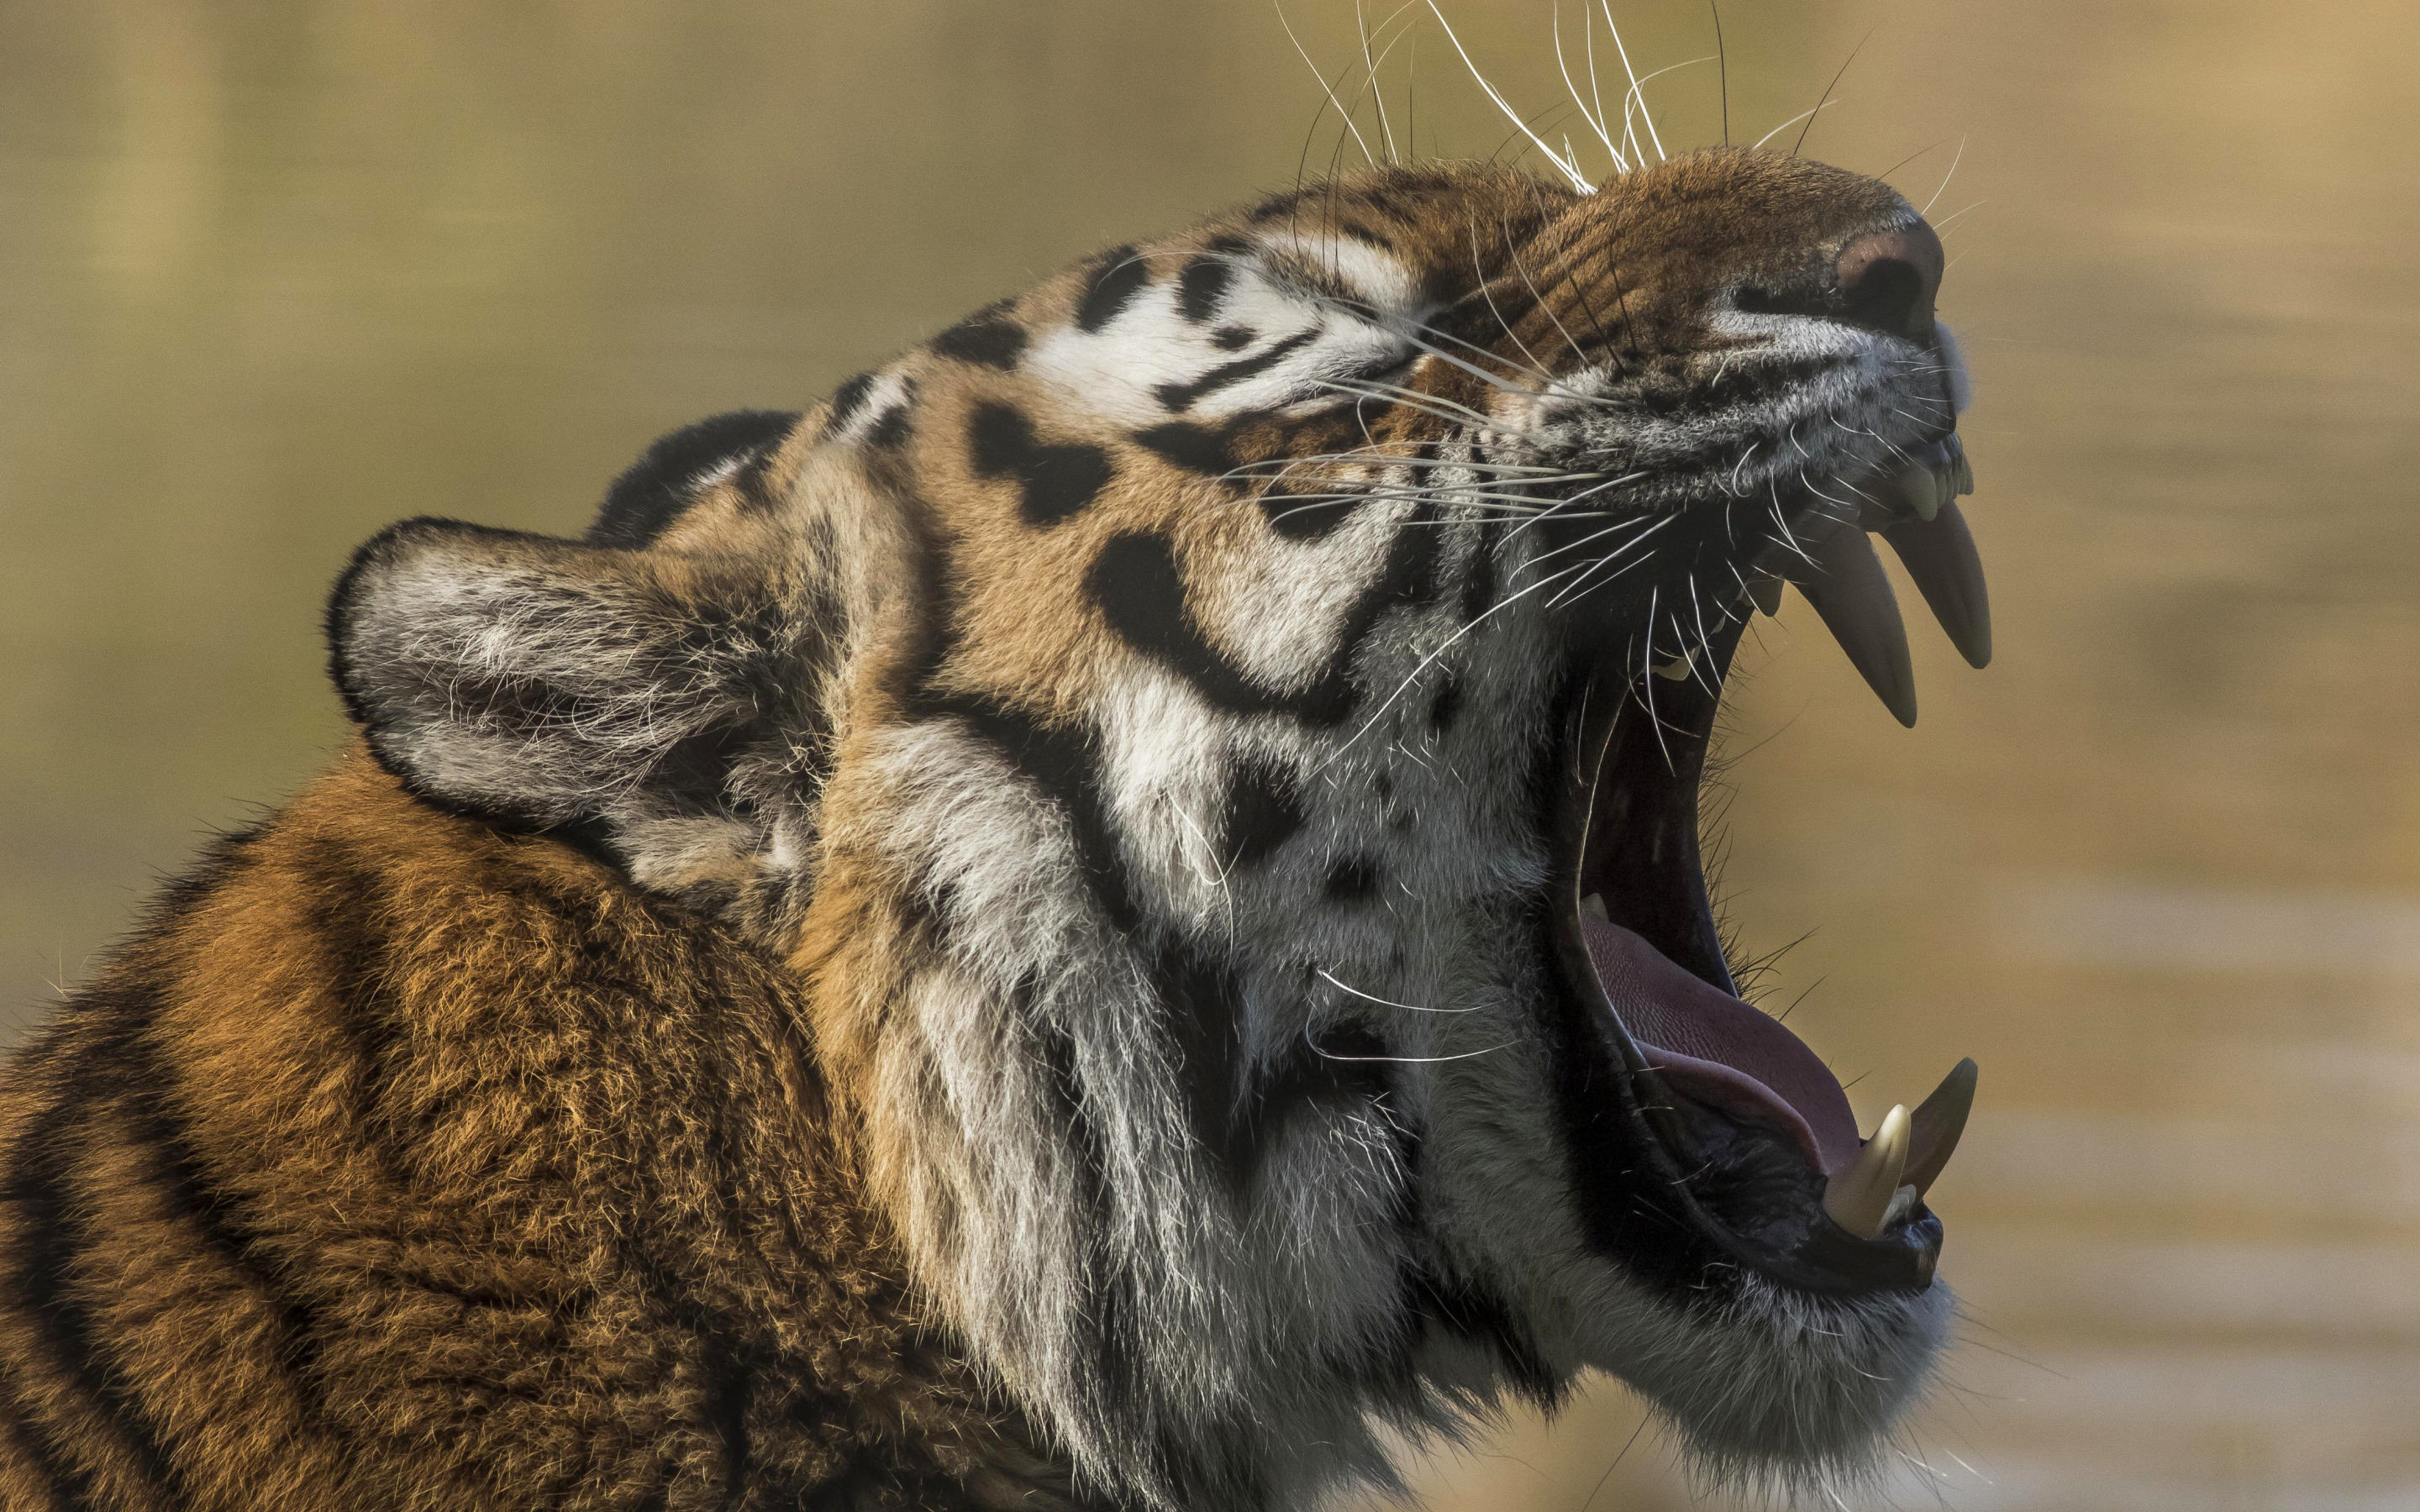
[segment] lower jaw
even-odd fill
[[[1730,1262],[1793,1290],[1836,1296],[1921,1292],[1931,1285],[1943,1226],[1920,1202],[1875,1239],[1862,1238],[1833,1222],[1823,1208],[1823,1176],[1773,1134],[1676,1093],[1652,1065],[1606,993],[1579,930],[1579,901],[1600,893],[1615,921],[1638,934],[1669,961],[1727,994],[1734,990],[1709,905],[1699,855],[1697,797],[1724,677],[1741,632],[1738,623],[1716,631],[1683,677],[1668,678],[1617,665],[1599,666],[1580,678],[1567,707],[1553,833],[1559,841],[1548,932],[1558,972],[1576,1011],[1571,1051],[1590,1071],[1568,1095],[1600,1103],[1571,1109],[1596,1128],[1595,1159],[1618,1168],[1577,1171],[1578,1180],[1618,1189],[1597,1242],[1617,1252],[1637,1248],[1621,1241],[1642,1220],[1668,1240],[1675,1226],[1699,1240],[1707,1262]],[[1618,866],[1588,854],[1587,837],[1611,825],[1621,838]]]

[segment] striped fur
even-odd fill
[[[1741,293],[1792,285],[1853,234],[1914,217],[1887,188],[1813,164],[1723,151],[1639,171],[1588,197],[1495,169],[1397,168],[1280,197],[1159,243],[1118,248],[956,326],[801,416],[732,416],[659,444],[582,544],[415,520],[365,547],[331,604],[333,670],[365,747],[258,835],[228,845],[6,1073],[0,1473],[7,1505],[84,1507],[1295,1506],[1345,1481],[1389,1482],[1383,1435],[1451,1432],[1511,1395],[1551,1407],[1585,1367],[1632,1381],[1719,1467],[1790,1477],[1861,1464],[1918,1386],[1947,1324],[1947,1293],[1843,1300],[1788,1293],[1626,1213],[1623,1155],[1544,946],[1547,789],[1580,656],[1660,662],[1691,645],[1758,547],[1780,485],[1879,460],[1948,401],[1947,359]]]

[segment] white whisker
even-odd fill
[[[1432,1008],[1391,1001],[1357,989],[1341,980],[1322,967],[1314,967],[1315,974],[1335,987],[1356,997],[1383,1006],[1417,1012],[1456,1014],[1479,1011],[1487,1005],[1476,1005],[1468,1008],[1450,1009]]]
[[[1445,32],[1475,80],[1497,106],[1579,193],[1591,193],[1595,189],[1575,163],[1558,155],[1553,148],[1529,127],[1527,120],[1516,112],[1480,70],[1434,0],[1426,0],[1428,8]]]

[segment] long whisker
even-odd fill
[[[1723,145],[1728,147],[1730,144],[1730,134],[1729,123],[1727,52],[1724,42],[1718,0],[1708,0],[1717,36],[1717,59],[1720,82],[1721,114]]]
[[[1357,26],[1365,65],[1365,92],[1373,92],[1386,147],[1388,162],[1391,164],[1399,161],[1382,90],[1376,89],[1378,63],[1372,55],[1372,40],[1366,20],[1365,0],[1355,0]]]
[[[1587,353],[1555,312],[1551,303],[1538,288],[1516,248],[1511,255],[1511,261],[1541,310],[1562,336],[1582,367],[1588,364]],[[1573,282],[1575,270],[1567,268],[1559,287]],[[1585,395],[1572,395],[1586,398],[1595,397]]]
[[[1764,144],[1792,125],[1809,118],[1819,111],[1839,101],[1825,100],[1812,109],[1791,116],[1758,139],[1751,147],[1751,151],[1761,148]]]
[[[1540,374],[1549,370],[1530,349],[1505,317],[1494,300],[1481,257],[1477,236],[1477,226],[1474,221],[1468,227],[1473,270],[1478,278],[1478,290],[1499,327],[1528,362],[1532,369]]]
[[[1314,967],[1315,974],[1338,989],[1358,998],[1386,1007],[1419,1012],[1458,1014],[1480,1011],[1485,1005],[1456,1009],[1445,1009],[1432,1008],[1391,1001],[1356,988],[1341,980],[1323,967]]]
[[[1820,97],[1816,112],[1810,113],[1806,125],[1789,155],[1794,159],[1802,148],[1813,123],[1813,117],[1830,100],[1832,91],[1874,33],[1869,29],[1843,63]]]
[[[1378,82],[1378,73],[1395,47],[1413,33],[1413,24],[1406,23],[1390,41],[1386,42],[1372,62],[1370,53],[1373,38],[1364,27],[1361,39],[1366,69],[1364,82],[1355,92],[1351,106],[1357,111],[1362,99],[1366,97],[1372,100],[1377,110],[1388,150],[1388,161],[1391,164],[1397,162],[1396,149],[1388,119],[1383,90]],[[1419,0],[1404,0],[1378,25],[1377,34],[1382,39],[1388,27]],[[1359,7],[1363,0],[1357,0],[1357,25],[1359,21]]]
[[[1966,139],[1962,136],[1952,162],[1933,194],[1920,210],[1918,214],[1929,215],[1932,206],[1944,193],[1962,161]]]
[[[1626,167],[1621,152],[1606,131],[1602,116],[1600,96],[1598,114],[1591,114],[1589,103],[1581,98],[1568,69],[1560,38],[1559,1],[1550,12],[1556,60],[1563,80],[1584,119],[1613,159],[1619,172]],[[1590,43],[1590,69],[1591,93],[1595,92],[1591,37]],[[1590,14],[1583,6],[1584,23]]]
[[[1648,127],[1650,140],[1660,161],[1666,161],[1666,153],[1640,88],[1644,81],[1635,72],[1620,32],[1611,13],[1608,0],[1600,0],[1630,85],[1624,103],[1625,134],[1636,145],[1635,136],[1630,136],[1630,100],[1637,100],[1639,109],[1639,116]],[[1656,72],[1671,71],[1669,68]],[[1647,78],[1657,76],[1652,72]]]
[[[1474,79],[1497,107],[1580,193],[1593,193],[1594,187],[1573,162],[1559,155],[1504,99],[1480,70],[1434,0],[1426,0],[1429,8],[1462,58]]]
[[[1325,1059],[1342,1062],[1379,1062],[1396,1064],[1422,1064],[1444,1063],[1480,1057],[1507,1048],[1513,1042],[1510,1041],[1478,1050],[1450,1055],[1428,1057],[1411,1057],[1337,1055],[1326,1051],[1311,1038],[1311,1026],[1307,1023],[1304,1033],[1305,1043],[1317,1055]]]
[[[1280,0],[1272,0],[1273,6],[1292,44],[1320,83],[1329,103],[1336,108],[1347,130],[1364,153],[1365,161],[1374,167],[1376,160],[1349,113],[1338,99],[1325,73],[1311,59],[1308,52],[1294,32],[1286,16]]]

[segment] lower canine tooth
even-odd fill
[[[1580,900],[1577,910],[1584,916],[1601,921],[1609,922],[1608,910],[1601,893],[1591,893]]]
[[[1971,1057],[1961,1060],[1912,1115],[1910,1150],[1902,1180],[1921,1196],[1932,1186],[1955,1150],[1972,1107],[1978,1077],[1977,1063]]]
[[[1916,701],[1906,637],[1894,592],[1864,532],[1854,525],[1834,521],[1809,533],[1802,543],[1807,561],[1794,562],[1789,572],[1868,684],[1902,725],[1913,727],[1916,717]]]
[[[1909,1146],[1910,1119],[1905,1106],[1895,1105],[1885,1118],[1852,1166],[1830,1177],[1822,1201],[1826,1213],[1843,1229],[1862,1239],[1879,1238],[1903,1174]]]

